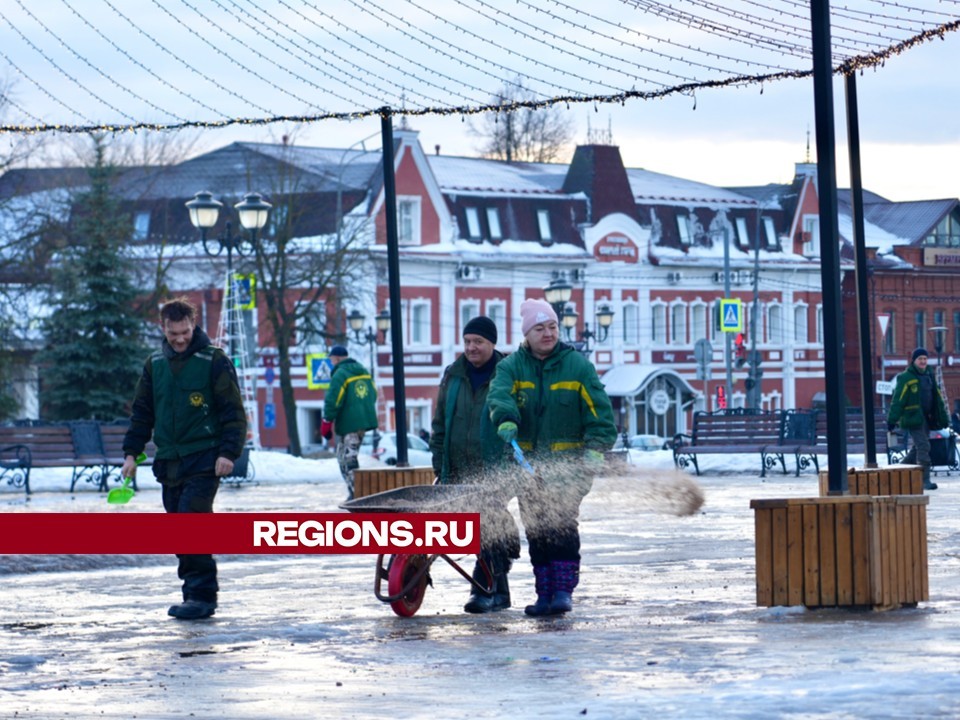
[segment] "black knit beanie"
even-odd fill
[[[490,318],[483,316],[477,316],[468,321],[463,330],[463,335],[471,334],[478,335],[485,338],[495,345],[498,340],[498,333],[496,325]]]

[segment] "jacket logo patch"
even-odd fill
[[[201,407],[204,403],[204,397],[202,393],[195,392],[190,394],[189,398],[189,402],[191,406],[196,408]]]
[[[521,391],[516,394],[516,403],[518,408],[524,408],[527,404],[528,400],[527,393],[523,391]]]
[[[367,397],[369,391],[366,383],[357,383],[355,386],[355,394],[357,398],[363,399]]]

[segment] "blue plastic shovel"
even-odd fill
[[[515,439],[510,442],[513,448],[514,456],[517,461],[526,471],[532,475],[535,475],[535,471],[527,460],[526,460],[521,448]]]

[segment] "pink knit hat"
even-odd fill
[[[530,329],[536,325],[550,321],[558,322],[557,314],[549,303],[542,299],[527,299],[522,302],[520,308],[522,323],[521,329],[524,337]]]

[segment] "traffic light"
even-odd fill
[[[744,333],[736,333],[735,340],[735,348],[736,368],[740,370],[746,362],[746,350],[744,342],[745,340]]]

